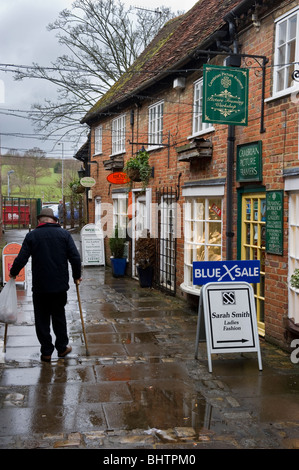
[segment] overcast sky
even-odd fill
[[[35,62],[43,66],[48,66],[63,52],[55,36],[55,31],[49,32],[46,26],[57,19],[59,12],[66,8],[70,8],[74,0],[0,0],[0,64],[29,65]],[[33,103],[43,103],[45,98],[51,96],[55,101],[56,93],[54,85],[41,80],[27,79],[21,81],[13,81],[13,73],[5,73],[0,71],[0,129],[1,139],[0,143],[2,154],[6,153],[8,149],[14,148],[22,153],[27,149],[38,147],[45,151],[50,155],[55,156],[61,155],[61,146],[57,146],[55,142],[4,135],[11,133],[36,134],[29,119],[8,116],[6,109],[21,110],[29,110]],[[126,5],[155,9],[162,4],[169,7],[174,11],[180,10],[188,11],[195,4],[196,0],[137,0],[125,0]],[[75,152],[66,143],[65,148],[65,157],[71,157]],[[14,114],[26,115],[26,113],[17,112]]]

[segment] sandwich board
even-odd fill
[[[198,354],[198,344],[203,335],[203,322],[205,329],[205,336],[207,347],[208,364],[209,372],[212,372],[212,363],[211,354],[216,353],[257,352],[259,369],[262,370],[262,364],[257,324],[256,312],[253,288],[248,282],[227,282],[223,283],[213,282],[202,286],[199,303],[196,342],[195,357],[197,360]]]

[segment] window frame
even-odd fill
[[[202,107],[203,91],[203,76],[201,78],[195,81],[193,85],[193,101],[192,124],[192,137],[204,134],[215,130],[214,126],[210,123],[206,123],[202,122],[202,113],[203,105]]]
[[[222,260],[223,252],[223,205],[224,201],[223,196],[223,187],[217,191],[210,191],[207,193],[200,191],[185,191],[184,218],[184,280],[181,286],[181,290],[198,295],[200,294],[201,286],[193,284],[193,262],[198,260],[196,258],[197,248],[199,247],[203,247],[205,255],[205,259],[202,261],[209,261],[208,248],[211,246],[220,248],[220,257]],[[202,223],[204,230],[201,231],[204,233],[208,233],[207,228],[209,223],[216,222],[220,228],[220,243],[210,243],[205,234],[204,241],[194,240],[195,233],[197,235],[200,222]],[[203,199],[205,202],[205,217],[202,219],[191,219],[188,204],[194,204],[197,199]],[[221,214],[220,219],[209,219],[209,201],[217,199],[221,201]],[[192,225],[193,229],[192,233],[193,239],[191,239],[190,234]],[[190,257],[189,249],[192,249],[191,258],[191,263],[189,259]]]
[[[103,126],[101,125],[99,125],[95,127],[94,132],[94,155],[101,154],[102,154],[103,135]]]
[[[126,140],[126,114],[122,114],[112,120],[111,129],[112,134],[111,138],[112,146],[112,155],[116,155],[118,154],[125,153],[126,151],[126,146],[125,148]]]
[[[286,86],[286,82],[290,77],[291,71],[287,75],[287,70],[291,69],[291,65],[288,65],[289,61],[287,58],[291,52],[291,45],[292,41],[288,37],[290,21],[296,15],[296,26],[294,38],[295,43],[294,52],[294,63],[299,61],[299,8],[297,7],[290,11],[275,20],[275,39],[273,83],[273,89],[272,94],[274,99],[275,98],[298,91],[299,85],[295,80],[292,81],[290,86]],[[285,65],[279,68],[279,61],[280,51],[284,45],[286,48],[285,58],[286,57]],[[286,21],[286,32],[283,45],[279,44],[280,33],[282,26]],[[284,72],[284,84],[282,89],[278,91],[279,77],[279,73]],[[295,63],[292,69],[295,70]]]
[[[163,143],[163,138],[164,116],[164,100],[162,100],[148,107],[148,150],[153,150],[161,147]],[[157,115],[152,118],[152,113],[157,113]],[[162,113],[161,111],[162,108]]]

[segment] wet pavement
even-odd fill
[[[69,334],[72,353],[64,359],[59,359],[54,353],[50,364],[40,362],[40,347],[35,335],[31,289],[30,268],[27,277],[27,288],[18,290],[18,319],[16,324],[9,325],[6,353],[2,353],[4,326],[0,325],[0,449],[54,449],[58,448],[95,449],[299,449],[299,365],[292,362],[289,354],[261,340],[263,371],[259,371],[256,353],[220,355],[212,355],[213,373],[208,372],[205,342],[199,344],[198,360],[194,359],[197,315],[183,300],[167,296],[157,290],[140,288],[138,282],[128,277],[114,279],[108,267],[84,267],[80,293],[89,353],[87,357],[85,347],[75,285],[71,285],[66,308]],[[21,242],[26,231],[5,232],[7,242]],[[79,235],[73,236],[79,248]]]

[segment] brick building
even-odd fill
[[[128,260],[127,275],[135,277],[134,248],[142,229],[149,228],[157,239],[158,252],[156,286],[176,295],[197,299],[201,287],[193,285],[192,262],[197,260],[256,259],[261,260],[261,282],[254,287],[256,300],[259,334],[286,348],[297,331],[299,320],[299,292],[290,286],[289,277],[299,265],[299,164],[298,160],[299,8],[297,0],[200,0],[185,14],[168,22],[128,71],[87,114],[82,121],[90,126],[90,144],[86,169],[97,182],[89,194],[89,222],[98,222],[110,204],[114,223],[132,228],[128,240]],[[240,125],[210,122],[203,115],[203,76],[205,64],[249,70],[248,123]],[[142,191],[140,183],[134,183],[130,193],[126,184],[112,184],[106,179],[109,174],[122,171],[127,160],[142,148],[149,152],[152,176],[146,189]],[[133,218],[128,217],[128,206],[133,206]],[[106,260],[108,264],[110,255],[106,238]]]

